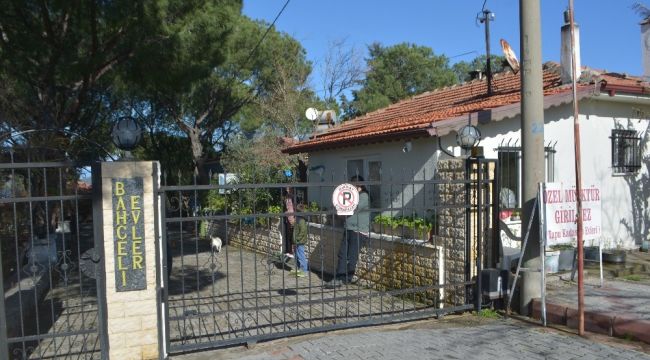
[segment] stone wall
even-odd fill
[[[434,202],[437,206],[437,224],[432,244],[421,241],[405,241],[398,237],[371,233],[371,237],[361,249],[357,272],[360,278],[367,281],[368,286],[384,291],[396,290],[414,287],[446,284],[443,293],[444,303],[448,305],[461,305],[466,302],[467,290],[466,285],[452,285],[466,282],[466,263],[470,268],[470,276],[476,276],[476,241],[471,241],[469,255],[466,248],[467,224],[466,185],[462,183],[436,184],[433,196]],[[280,253],[282,244],[281,223],[277,219],[269,224],[252,226],[229,223],[226,235],[225,222],[216,231],[233,245],[264,254]],[[305,246],[311,270],[331,275],[335,273],[338,251],[343,235],[342,228],[310,223],[309,245]],[[459,159],[439,160],[436,176],[436,180],[465,180],[465,160]],[[426,302],[436,302],[440,294],[429,291],[429,294],[417,294],[416,298]],[[470,224],[475,224],[476,212],[470,212]],[[470,228],[470,238],[475,239],[476,229]],[[439,265],[443,268],[443,278],[439,277]],[[438,261],[442,257],[442,264]]]
[[[436,286],[443,280],[439,275],[441,265],[439,259],[443,255],[442,248],[422,241],[406,240],[396,237],[371,233],[371,237],[362,244],[356,273],[361,280],[362,285],[382,291],[392,291],[417,287]],[[341,228],[313,223],[309,223],[309,242],[305,246],[311,272],[326,274],[329,278],[334,275],[337,263],[337,256],[343,235]],[[282,241],[279,223],[264,226],[240,225],[231,222],[226,230],[224,224],[218,227],[217,234],[227,241],[230,245],[261,253],[268,256],[280,252]],[[437,289],[424,290],[415,292],[409,291],[406,297],[428,305],[441,305],[438,299],[442,296]],[[442,294],[449,293],[449,290],[443,290]]]
[[[437,211],[438,232],[436,238],[436,243],[443,247],[445,255],[445,283],[449,284],[465,282],[466,250],[466,211],[463,207],[466,203],[466,185],[461,183],[455,184],[438,184],[435,203],[444,208]],[[440,180],[465,180],[465,160],[451,159],[449,160],[439,160],[438,165],[438,170],[436,178]],[[465,286],[458,286],[448,292],[445,301],[452,304],[463,304],[465,300]]]

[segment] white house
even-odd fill
[[[286,148],[287,153],[309,153],[309,182],[323,181],[322,177],[334,173],[337,180],[343,180],[343,174],[361,173],[368,180],[413,178],[429,179],[436,175],[438,160],[464,155],[456,141],[457,130],[470,122],[478,127],[482,134],[481,146],[486,158],[498,159],[501,185],[514,191],[520,207],[521,172],[520,155],[520,75],[508,71],[493,76],[493,95],[487,96],[487,82],[482,79],[421,94],[338,125],[321,134]],[[650,85],[640,77],[583,68],[577,90],[579,102],[583,186],[599,185],[602,190],[602,233],[605,247],[637,248],[650,234],[650,180],[648,173],[650,158],[646,146],[650,116]],[[569,77],[561,73],[570,66],[565,59],[562,64],[548,63],[544,65],[544,133],[547,150],[546,173],[547,181],[575,184],[572,93]],[[374,199],[376,207],[388,207],[396,202],[404,201],[404,197],[386,196],[387,191],[377,189]],[[326,204],[326,197],[310,193],[310,199],[319,198]],[[650,25],[642,24],[643,37],[647,36]],[[407,195],[408,201],[418,192],[416,188]],[[644,47],[644,57],[650,59],[649,50]]]

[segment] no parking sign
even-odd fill
[[[344,183],[336,187],[333,193],[332,198],[332,202],[337,211],[337,215],[353,215],[354,211],[358,205],[359,199],[359,193],[356,186],[348,183]]]

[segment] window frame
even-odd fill
[[[621,176],[630,175],[635,175],[640,170],[642,157],[640,144],[641,138],[639,134],[636,130],[626,129],[612,129],[610,138],[611,140],[611,159],[612,175],[617,175]]]
[[[499,195],[503,186],[502,178],[503,170],[501,153],[515,153],[516,165],[517,188],[515,192],[516,202],[515,208],[506,208],[509,210],[521,209],[522,205],[522,198],[523,194],[522,187],[522,164],[521,147],[517,146],[501,146],[496,148],[497,156],[498,172],[497,177],[499,181]],[[545,173],[544,177],[546,182],[553,182],[555,179],[555,155],[556,151],[554,146],[545,146],[544,148],[545,156]]]
[[[377,181],[381,182],[383,176],[382,172],[383,166],[383,162],[379,156],[369,156],[367,157],[355,157],[346,159],[346,168],[347,176],[346,181],[350,179],[350,177],[356,175],[356,170],[354,173],[350,173],[350,166],[351,162],[361,162],[362,166],[359,173],[363,177],[365,181]],[[370,193],[374,193],[371,197],[371,202],[370,206],[378,208],[382,206],[381,191],[381,185],[371,185],[366,187]],[[370,163],[379,163],[378,179],[370,178]],[[371,187],[377,187],[372,190]]]

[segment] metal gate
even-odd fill
[[[343,175],[340,181],[298,182],[289,179],[284,183],[241,183],[234,175],[232,183],[204,185],[183,185],[180,177],[170,186],[167,176],[159,190],[163,213],[162,222],[164,278],[161,305],[165,320],[166,349],[172,354],[329,330],[417,319],[481,307],[477,289],[481,267],[489,264],[488,253],[494,229],[494,161],[475,159],[470,161],[453,160],[444,162],[432,176],[421,172],[407,177],[382,171],[382,178],[360,182],[370,193],[369,215],[374,219],[370,233],[360,238],[358,262],[351,275],[339,286],[330,286],[337,265],[344,218],[331,209],[332,190],[349,176]],[[308,262],[308,273],[297,274],[295,260],[283,255],[289,247],[282,244],[291,236],[287,223],[290,216],[305,219],[308,234],[305,246]],[[294,204],[305,204],[291,213],[282,208],[288,196]]]
[[[68,163],[15,163],[12,152],[0,166],[0,359],[78,358],[83,359],[105,359],[107,350],[104,309],[105,299],[103,291],[103,250],[102,231],[94,228],[93,194],[90,182],[91,167]]]

